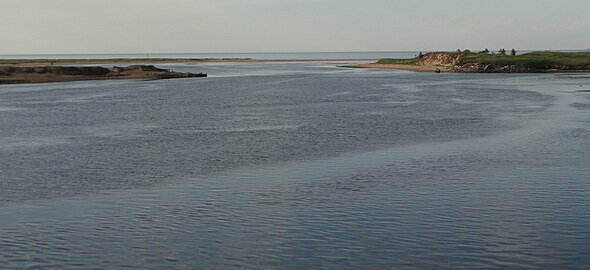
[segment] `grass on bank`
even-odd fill
[[[470,63],[474,63],[496,65],[500,66],[515,65],[539,69],[581,70],[590,70],[590,51],[586,52],[532,52],[519,55],[506,55],[483,53],[464,53],[459,60],[459,65]],[[420,57],[409,59],[395,59],[389,58],[381,59],[376,63],[381,64],[400,64],[413,65],[417,63]],[[457,52],[449,52],[453,57]]]
[[[516,56],[508,55],[476,54],[471,54],[463,55],[460,59],[460,64],[471,63],[489,64],[502,66],[509,65],[519,65],[527,67],[542,69],[584,70],[590,69],[590,52],[532,52]]]
[[[418,59],[419,58],[405,59],[397,59],[389,58],[386,58],[378,60],[377,64],[397,64],[410,65],[414,65],[417,63]]]

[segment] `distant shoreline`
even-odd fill
[[[48,83],[49,82],[63,82],[74,81],[97,80],[130,79],[140,79],[153,80],[201,77],[207,77],[207,74],[201,73],[179,72],[158,68],[152,65],[132,65],[124,67],[118,67],[106,68],[98,66],[4,66],[0,66],[0,84]]]
[[[351,62],[372,61],[376,61],[379,59],[371,58],[359,59],[351,58],[333,59],[327,58],[291,59],[265,59],[243,58],[113,58],[109,59],[0,59],[0,66],[32,67],[41,66],[77,65],[96,65],[119,64],[128,64],[151,63],[157,64],[168,63],[278,63],[301,62]]]
[[[385,58],[373,63],[344,66],[351,68],[361,68],[394,69],[421,72],[434,72],[439,73],[443,72],[460,73],[537,73],[590,72],[590,52],[531,52],[519,55],[514,49],[510,55],[504,50],[497,54],[488,51],[484,51],[477,53],[473,53],[469,51],[447,52],[431,52],[412,58],[405,59]]]

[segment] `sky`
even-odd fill
[[[590,1],[586,0],[0,0],[0,54],[130,53],[216,53],[239,52],[343,52],[366,51],[416,51],[468,49],[474,50],[508,48],[540,50],[557,49],[590,49]]]

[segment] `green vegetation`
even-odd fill
[[[515,69],[523,71],[538,72],[554,70],[573,71],[590,71],[590,51],[582,52],[533,52],[517,55],[514,49],[509,52],[502,48],[498,53],[490,53],[487,49],[478,53],[471,53],[467,50],[460,53],[460,57],[456,58],[458,52],[454,52],[442,53],[450,55],[448,66],[455,66],[462,67],[471,66],[468,64],[478,64],[478,66],[491,66],[493,70],[497,70],[502,67],[511,66]],[[419,65],[428,64],[433,55],[440,55],[441,53],[428,53],[412,59],[394,59],[388,58],[379,60],[376,64],[392,64]]]
[[[170,70],[158,68],[152,65],[132,65],[124,67],[118,67],[108,68],[96,66],[10,66],[0,66],[0,84],[17,83],[36,83],[93,80],[122,79],[148,79],[152,80],[163,79],[188,78],[197,77],[207,77],[207,74],[202,73],[176,72]]]
[[[419,58],[420,57],[415,57],[417,58],[407,59],[400,59],[386,58],[378,60],[377,64],[396,64],[411,65],[415,65],[417,62]]]
[[[480,54],[466,54],[461,57],[458,64],[477,63],[485,65],[495,65],[499,66],[518,65],[530,68],[543,69],[577,70],[590,70],[590,52],[533,52],[525,54],[517,55]]]

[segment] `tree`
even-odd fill
[[[511,55],[514,56],[517,54],[517,51],[514,49],[511,50]]]
[[[499,54],[502,55],[506,55],[506,49],[503,48],[499,50]]]

